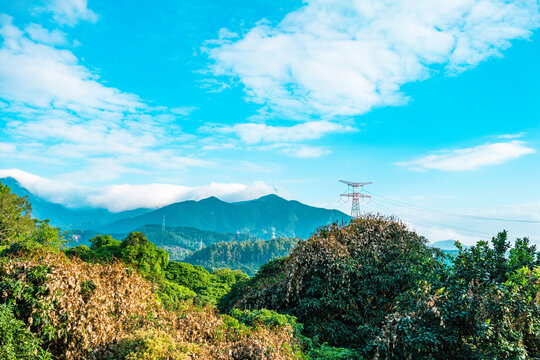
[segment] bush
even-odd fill
[[[40,347],[41,342],[35,335],[28,330],[23,322],[15,318],[12,307],[5,304],[0,304],[0,359],[11,360],[25,359],[30,360],[47,360],[52,359],[51,355]]]
[[[110,360],[186,360],[191,359],[199,353],[199,346],[195,344],[176,342],[167,332],[151,329],[149,330],[138,330],[135,334],[122,339],[114,348],[111,355],[107,356]]]
[[[396,311],[388,316],[380,333],[375,342],[375,354],[380,358],[410,359],[414,357],[440,359],[524,359],[540,357],[540,305],[538,297],[540,286],[540,268],[536,267],[537,261],[536,247],[530,246],[527,239],[518,239],[511,250],[505,231],[492,238],[491,245],[483,241],[468,249],[460,248],[446,279],[441,282],[422,281],[417,288],[403,294],[395,307]]]
[[[427,240],[408,230],[405,225],[393,219],[371,216],[366,218],[354,220],[349,224],[341,227],[336,224],[321,228],[308,240],[299,244],[288,257],[268,264],[249,282],[234,289],[220,304],[220,309],[229,310],[234,307],[242,309],[259,309],[266,308],[295,316],[304,326],[304,336],[317,337],[333,346],[368,349],[379,332],[386,316],[390,313],[400,294],[416,286],[418,280],[437,273],[442,264],[436,260],[436,253],[426,245]]]
[[[300,333],[303,327],[302,324],[297,323],[295,317],[289,315],[276,313],[278,312],[265,309],[255,310],[245,310],[233,309],[230,314],[230,316],[250,327],[263,326],[273,328],[289,328],[296,333]]]
[[[181,309],[186,301],[192,301],[196,299],[198,295],[193,291],[186,287],[164,279],[161,279],[159,283],[159,296],[161,300],[166,307],[170,309]]]

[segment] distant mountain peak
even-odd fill
[[[0,178],[0,183],[9,187],[10,187],[11,191],[16,194],[20,196],[34,195],[24,187],[23,187],[19,181],[12,177],[6,177],[4,178]],[[37,198],[35,195],[33,196]]]
[[[200,203],[223,203],[224,201],[214,196],[210,196],[210,197],[205,198],[198,201]]]
[[[274,199],[285,200],[285,201],[287,200],[274,193],[266,195],[260,197],[259,199]]]

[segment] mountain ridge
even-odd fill
[[[295,200],[286,200],[274,194],[270,194],[253,200],[229,203],[214,197],[207,198],[196,201],[192,200],[174,203],[141,215],[116,221],[100,227],[96,230],[103,232],[124,232],[131,231],[143,225],[154,224],[161,224],[164,218],[168,226],[185,227],[192,227],[203,230],[232,233],[247,233],[265,239],[269,239],[273,236],[296,237],[308,237],[317,227],[338,221],[349,221],[350,217],[340,211],[314,207],[302,203]]]
[[[33,207],[33,215],[38,218],[50,219],[52,225],[66,229],[94,230],[103,233],[125,233],[136,230],[146,225],[161,225],[165,219],[166,226],[181,227],[192,227],[197,229],[225,233],[235,233],[247,234],[264,239],[275,237],[307,237],[317,228],[337,221],[347,222],[351,218],[341,211],[309,206],[295,200],[287,200],[275,194],[266,195],[256,199],[229,203],[212,196],[198,201],[190,200],[173,203],[157,209],[137,209],[117,213],[113,213],[106,209],[72,209],[43,199],[30,192],[13,178],[1,178],[0,182],[10,187],[14,193],[23,196],[27,195]]]

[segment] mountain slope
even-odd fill
[[[25,188],[14,178],[9,177],[0,179],[0,183],[9,186],[12,192],[20,196],[27,196],[32,206],[32,214],[34,218],[41,219],[49,219],[51,224],[66,229],[89,229],[123,218],[135,216],[152,210],[149,209],[139,209],[121,212],[117,213],[113,213],[105,209],[86,208],[76,209],[68,208],[62,205],[50,202],[39,197],[29,191]]]
[[[240,270],[251,276],[255,275],[260,266],[277,257],[282,257],[288,255],[293,248],[297,245],[299,239],[293,238],[277,238],[269,240],[218,242],[200,250],[196,251],[185,258],[181,261],[196,265],[200,265],[210,271],[221,268],[227,268],[233,270]]]
[[[339,211],[312,207],[296,201],[288,201],[276,195],[268,195],[255,200],[232,203],[228,203],[212,197],[198,201],[186,201],[172,204],[148,213],[126,219],[119,220],[98,228],[102,232],[128,232],[149,224],[161,224],[164,218],[167,226],[182,227],[193,227],[199,229],[227,233],[246,233],[265,239],[271,239],[275,228],[275,236],[290,237],[307,237],[318,227],[337,221],[349,221],[350,217]]]

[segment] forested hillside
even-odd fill
[[[250,276],[254,275],[261,265],[277,257],[282,257],[288,255],[291,250],[297,245],[299,239],[291,238],[276,238],[278,239],[235,242],[220,242],[195,252],[184,259],[183,261],[196,265],[200,265],[210,271],[217,269],[224,268],[241,270]]]
[[[248,234],[241,234],[221,233],[196,229],[188,227],[166,227],[164,228],[160,225],[145,225],[135,230],[145,234],[148,240],[168,252],[171,260],[181,260],[193,252],[218,242],[245,241],[256,240],[256,238]],[[90,240],[96,236],[105,234],[92,230],[71,230],[66,234],[70,241],[68,245],[72,247],[80,245],[90,246]],[[125,238],[128,234],[113,234],[109,234],[118,239]]]
[[[313,207],[301,203],[297,201],[288,201],[276,195],[268,195],[258,199],[242,202],[228,203],[212,197],[198,201],[186,201],[169,205],[151,212],[125,219],[119,220],[96,229],[105,233],[122,233],[136,230],[144,225],[153,224],[161,225],[165,218],[167,226],[176,227],[191,227],[203,230],[226,233],[239,233],[250,234],[261,239],[270,239],[275,236],[280,237],[308,237],[318,227],[337,222],[346,222],[351,218],[340,211]]]

